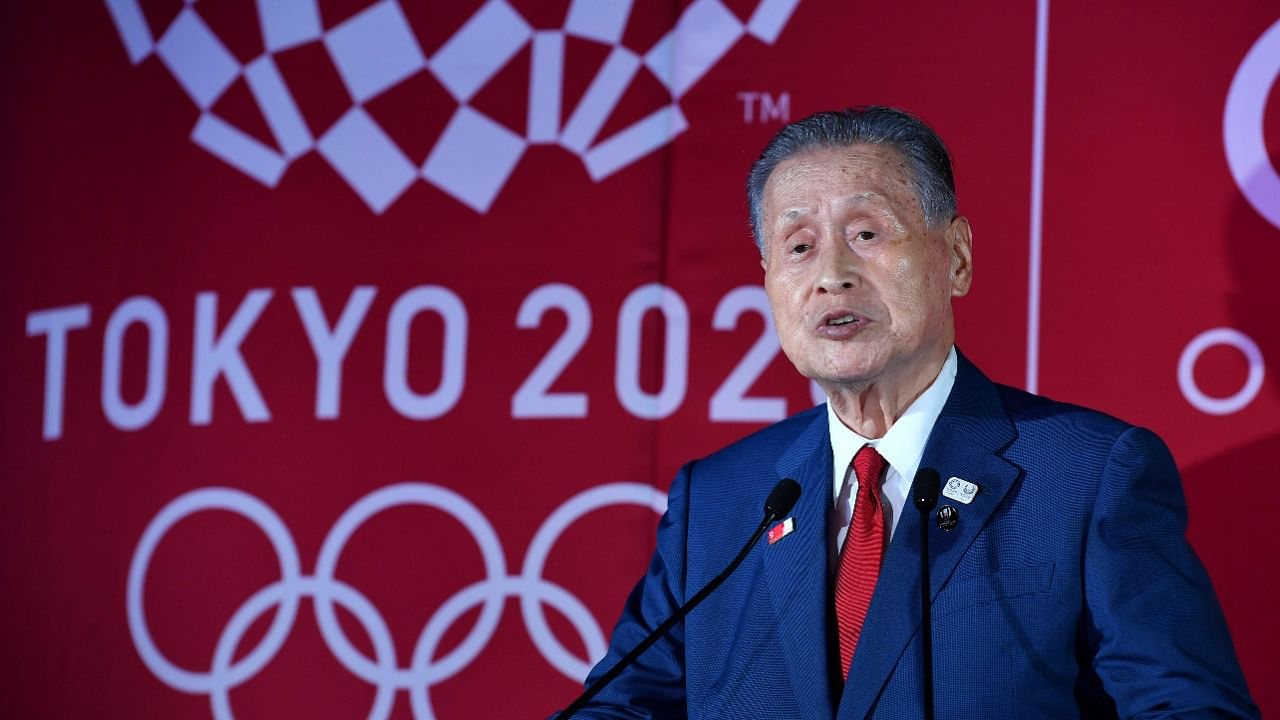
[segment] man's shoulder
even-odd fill
[[[1020,388],[999,383],[990,379],[966,358],[961,367],[967,364],[969,372],[962,371],[953,392],[973,392],[977,384],[988,384],[991,388],[1010,421],[1023,432],[1028,428],[1042,428],[1050,432],[1057,432],[1082,430],[1088,432],[1115,435],[1121,434],[1135,426],[1128,422],[1100,410],[1073,403],[1058,400],[1046,395],[1032,393]],[[968,388],[960,388],[961,378],[967,378]]]
[[[1079,459],[1092,455],[1105,459],[1123,439],[1148,448],[1163,447],[1163,441],[1151,431],[1100,410],[1031,393],[1019,388],[995,384],[997,394],[1017,432],[1017,439],[1009,450],[1011,455],[1018,455],[1017,447],[1042,451],[1046,448],[1057,448]]]
[[[1112,428],[1120,432],[1134,426],[1130,423],[1100,410],[1069,402],[1058,400],[1049,396],[1031,393],[1021,388],[994,383],[997,392],[1003,405],[1015,421],[1055,420],[1100,428]]]
[[[744,517],[758,517],[761,504],[782,476],[793,476],[789,466],[811,459],[825,447],[829,448],[825,404],[773,423],[687,465],[681,476],[680,501],[686,502],[690,544],[700,537],[704,543],[698,545],[704,568],[723,565],[729,558],[720,556],[722,541],[740,531]]]

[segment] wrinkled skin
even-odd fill
[[[860,144],[841,148],[820,149],[794,156],[779,164],[767,181],[762,200],[763,255],[765,286],[783,350],[798,370],[824,388],[840,420],[864,437],[879,438],[935,378],[955,337],[951,298],[967,294],[971,283],[972,238],[968,221],[960,216],[931,229],[909,181],[909,171],[899,151],[890,147]]]

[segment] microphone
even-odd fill
[[[727,579],[740,564],[771,523],[789,513],[800,496],[801,488],[797,482],[789,478],[784,478],[778,482],[768,495],[764,505],[764,515],[757,528],[732,562],[669,618],[645,637],[639,644],[589,687],[567,708],[555,716],[555,720],[568,720],[576,712],[581,709],[599,692],[639,658],[641,654],[654,644]]]
[[[789,513],[797,501],[801,493],[801,488],[797,482],[789,478],[784,478],[777,483],[766,499],[764,507],[765,516],[764,524],[773,521]]]
[[[931,608],[930,598],[931,586],[929,571],[928,521],[930,513],[937,503],[940,487],[940,476],[936,470],[929,468],[919,468],[912,487],[912,497],[913,503],[920,514],[920,564],[922,663],[922,688],[924,704],[924,720],[934,720],[934,693],[932,643]]]

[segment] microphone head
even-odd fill
[[[775,485],[765,502],[764,509],[766,516],[776,519],[789,513],[797,501],[801,493],[801,486],[791,478],[784,478]]]
[[[940,477],[938,472],[931,468],[920,468],[916,474],[912,488],[912,497],[914,506],[922,513],[930,512],[937,503],[940,490]]]

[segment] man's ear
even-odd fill
[[[962,216],[958,216],[951,221],[946,232],[946,237],[950,259],[950,280],[953,297],[965,296],[969,291],[972,280],[972,232],[968,219]]]

